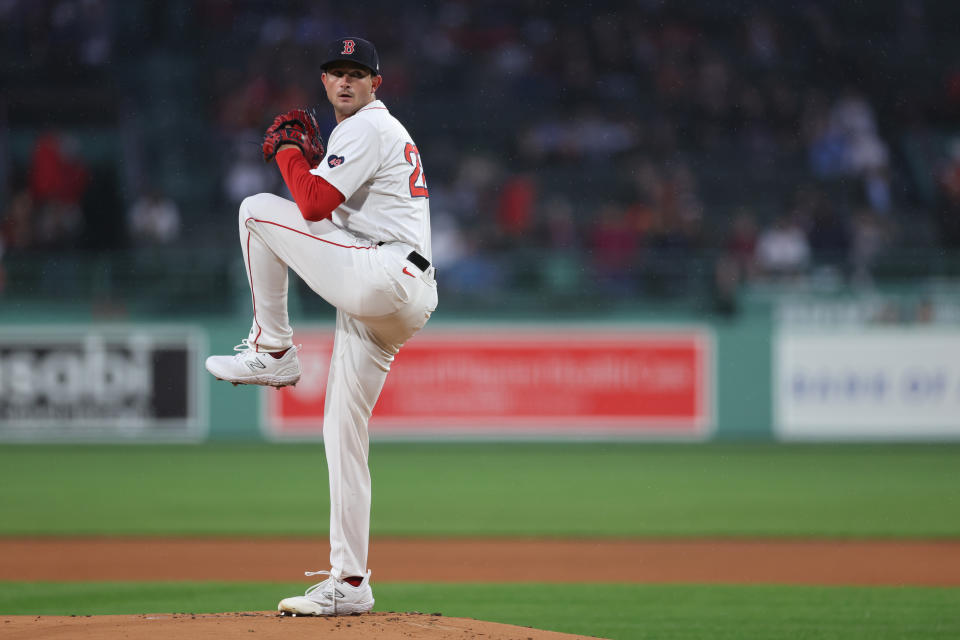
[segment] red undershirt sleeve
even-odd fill
[[[321,177],[311,173],[309,164],[302,154],[299,149],[289,148],[276,153],[276,161],[284,180],[304,218],[311,221],[317,221],[330,218],[334,209],[345,201],[345,196],[328,182]]]

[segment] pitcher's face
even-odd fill
[[[359,64],[348,62],[339,62],[328,66],[321,78],[325,88],[327,96],[335,111],[337,123],[351,116],[360,109],[376,99],[375,92],[382,82],[382,76],[372,74],[370,70]]]

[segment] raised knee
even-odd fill
[[[267,193],[260,193],[246,197],[241,203],[240,208],[241,215],[245,212],[253,213],[260,209],[262,209],[265,202],[273,198],[273,194]]]
[[[245,198],[241,203],[239,209],[239,220],[241,227],[245,226],[247,220],[252,219],[257,217],[257,212],[263,210],[265,202],[271,198],[274,194],[264,193],[259,193]]]

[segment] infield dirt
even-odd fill
[[[550,582],[615,581],[649,583],[759,583],[780,584],[960,586],[960,540],[811,540],[595,539],[591,540],[539,539],[420,539],[382,538],[372,540],[369,562],[374,582]],[[0,580],[42,581],[159,580],[296,581],[303,578],[303,570],[327,569],[329,549],[326,539],[101,538],[0,538]]]

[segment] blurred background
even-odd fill
[[[186,437],[258,437],[285,416],[314,421],[318,414],[274,407],[287,401],[235,400],[202,378],[202,357],[240,341],[249,323],[249,295],[236,238],[236,211],[244,196],[263,191],[288,194],[277,171],[258,157],[261,133],[277,112],[315,105],[326,133],[334,126],[316,65],[326,42],[348,34],[369,38],[379,47],[384,83],[378,95],[410,131],[422,152],[429,188],[441,303],[430,329],[445,330],[475,355],[490,346],[481,326],[555,331],[536,359],[616,326],[648,365],[666,344],[662,332],[681,332],[680,365],[689,364],[689,407],[630,413],[631,386],[618,397],[585,399],[562,414],[582,416],[562,433],[589,437],[596,422],[641,425],[593,434],[659,435],[678,420],[692,437],[773,438],[960,438],[960,41],[954,36],[960,5],[947,1],[795,2],[725,1],[480,2],[429,0],[413,3],[266,2],[254,0],[0,0],[0,390],[0,434],[11,439],[80,438],[130,434],[174,416],[191,424]],[[298,326],[317,327],[318,353],[333,310],[293,278],[290,307]],[[529,417],[529,406],[512,404],[494,416],[432,416],[477,423]],[[119,385],[131,386],[109,411],[102,407],[102,386]],[[467,383],[452,375],[435,383],[453,394]],[[156,382],[172,371],[185,380],[176,390]],[[643,389],[656,397],[667,366]],[[410,424],[411,408],[399,407],[396,422]],[[428,329],[422,371],[431,366]],[[130,375],[110,374],[120,360]],[[608,344],[601,353],[629,352]]]

